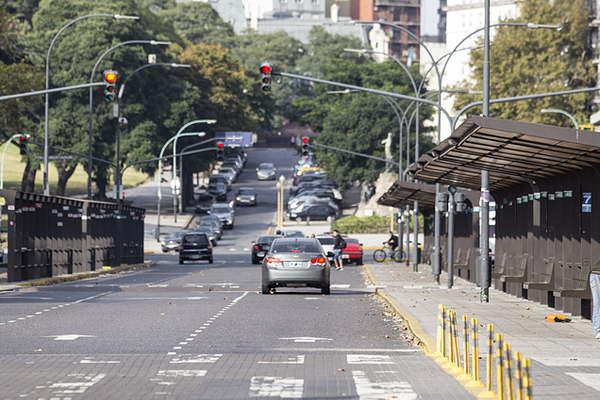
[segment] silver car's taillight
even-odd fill
[[[276,257],[269,256],[265,258],[265,263],[267,267],[281,267],[284,265],[283,264],[282,260]]]
[[[319,267],[323,267],[326,266],[327,262],[326,258],[322,256],[317,256],[319,257],[313,257],[310,262],[311,266]]]

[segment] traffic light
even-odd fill
[[[105,70],[103,74],[104,78],[105,86],[104,94],[106,102],[113,102],[116,98],[116,85],[118,77],[118,72],[114,70]]]
[[[262,76],[261,85],[261,89],[264,91],[270,91],[271,89],[272,77],[272,67],[270,63],[266,62],[262,64],[261,63],[260,69],[259,69]]]
[[[217,161],[223,161],[224,159],[224,143],[222,142],[217,142],[217,156],[216,154]]]
[[[309,145],[310,140],[309,137],[305,137],[307,136],[303,137],[302,138],[302,156],[306,157],[309,156],[309,152],[310,144]]]
[[[18,143],[20,155],[26,155],[27,153],[27,147],[28,141],[30,136],[26,134],[21,134],[18,139]]]

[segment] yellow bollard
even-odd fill
[[[514,400],[514,386],[512,368],[512,356],[511,345],[508,343],[504,343],[504,348],[505,366],[507,382],[508,396],[508,400]]]
[[[504,371],[503,348],[503,338],[501,334],[497,333],[495,338],[496,340],[496,374],[497,388],[496,386],[497,398],[499,400],[505,400],[504,392],[505,394],[504,385]]]
[[[454,363],[454,353],[453,338],[452,327],[453,329],[452,322],[452,314],[453,310],[449,309],[447,313],[448,330],[447,328],[448,334],[449,360],[453,365]]]
[[[515,377],[517,384],[517,400],[524,400],[523,393],[523,381],[522,364],[522,360],[521,353],[519,352],[515,352],[515,364],[516,362],[515,371]]]
[[[526,380],[524,380],[525,400],[532,400],[533,396],[532,389],[531,368],[531,359],[528,358],[524,360],[524,375],[526,378]]]
[[[470,369],[469,346],[469,331],[468,320],[467,316],[463,315],[462,319],[463,325],[463,368],[464,372],[467,376],[471,373]]]
[[[438,316],[437,345],[438,346],[437,351],[442,357],[446,357],[446,342],[445,338],[446,332],[446,320],[445,322],[446,315],[446,311],[444,305],[439,304],[438,308],[439,312]]]
[[[456,312],[454,309],[452,313],[453,335],[453,339],[454,355],[455,365],[460,371],[460,358],[459,347],[458,330],[458,326],[456,318]]]
[[[488,392],[492,392],[493,383],[492,385],[493,378],[492,374],[494,373],[492,368],[493,364],[493,342],[494,328],[493,324],[487,324],[488,334],[488,351],[486,363],[486,376],[487,380],[486,384],[486,388]]]
[[[472,353],[471,370],[471,374],[473,381],[480,382],[479,375],[479,366],[478,343],[478,320],[472,317],[471,322],[472,335],[471,333],[472,341]]]

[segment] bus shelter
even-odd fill
[[[423,214],[424,228],[423,259],[431,265],[433,261],[434,235],[434,227],[436,194],[435,185],[405,181],[396,181],[378,200],[378,204],[401,208],[407,205],[412,206],[414,200],[419,201],[419,208]],[[474,280],[476,275],[477,248],[479,242],[478,215],[474,210],[479,198],[479,192],[468,191],[460,191],[465,194],[465,200],[466,206],[464,211],[455,213],[454,232],[454,251],[453,264],[457,275],[465,279]],[[440,226],[441,235],[440,239],[443,269],[447,270],[448,266],[447,253],[447,241],[446,220],[442,218]],[[447,187],[443,187],[443,191],[447,191]]]
[[[493,287],[520,297],[528,298],[589,319],[591,310],[591,295],[588,282],[592,264],[600,262],[600,224],[592,222],[600,217],[600,136],[571,129],[530,123],[471,116],[451,136],[419,159],[410,172],[417,179],[424,182],[448,184],[479,190],[481,170],[489,170],[489,190],[496,203],[495,263],[492,272]]]

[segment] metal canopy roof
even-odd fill
[[[412,205],[413,200],[417,200],[421,206],[434,208],[435,202],[435,186],[426,184],[403,181],[396,181],[378,200],[378,204],[395,207],[398,207],[406,205]]]
[[[480,175],[482,168],[490,172],[490,190],[494,191],[518,184],[537,181],[600,164],[600,135],[588,132],[578,132],[573,129],[537,124],[481,117],[470,117],[454,131],[452,135],[422,157],[410,168],[410,172],[420,181],[431,183],[439,183],[474,189],[480,189]]]

